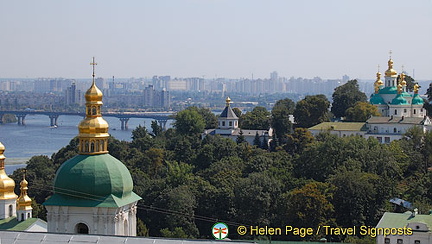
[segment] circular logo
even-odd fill
[[[220,240],[225,239],[228,235],[228,227],[225,223],[219,222],[215,224],[214,224],[212,228],[212,234],[215,239]]]

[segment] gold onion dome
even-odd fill
[[[226,106],[230,106],[231,101],[230,97],[227,97],[226,100]]]
[[[93,72],[93,81],[91,86],[85,94],[86,104],[86,118],[81,121],[78,126],[79,132],[79,154],[99,154],[108,153],[107,147],[109,134],[108,133],[109,126],[107,122],[102,118],[101,110],[103,94],[97,87],[95,83],[94,76],[94,69]],[[92,65],[95,66],[94,59]]]
[[[23,179],[20,183],[20,195],[17,200],[17,210],[31,210],[32,208],[31,206],[32,202],[31,198],[27,195],[28,185],[28,183],[25,178],[25,174],[24,173]]]
[[[392,59],[389,59],[388,64],[388,68],[385,73],[385,76],[390,77],[396,77],[397,75],[397,71],[393,69],[393,63],[394,63]]]
[[[3,154],[5,150],[5,146],[0,142],[0,200],[11,199],[15,199],[19,196],[17,196],[14,191],[15,185],[15,181],[8,177],[5,171],[5,163],[4,165],[5,158],[4,154]]]
[[[402,86],[406,86],[407,82],[405,80],[405,74],[403,73],[400,74],[400,79],[401,81],[400,82]]]

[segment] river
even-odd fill
[[[20,126],[15,123],[5,124],[0,124],[0,140],[6,148],[4,155],[6,156],[6,170],[8,174],[12,173],[16,168],[24,167],[27,160],[36,155],[45,155],[50,156],[69,143],[71,139],[78,135],[78,124],[83,118],[79,116],[67,116],[63,115],[58,118],[58,128],[53,128],[49,126],[50,120],[47,115],[27,115],[25,119],[26,125]],[[116,138],[120,140],[131,141],[131,131],[139,125],[144,126],[151,132],[151,123],[152,119],[131,118],[128,123],[130,130],[120,130],[121,123],[118,118],[112,117],[103,117],[110,125],[109,133]]]

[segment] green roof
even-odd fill
[[[402,94],[398,94],[392,101],[391,104],[394,105],[409,105],[408,101],[404,98]]]
[[[378,224],[376,228],[401,228],[405,227],[408,223],[418,222],[426,224],[430,229],[432,226],[432,215],[426,215],[416,214],[414,217],[410,211],[403,213],[397,213],[385,212]]]
[[[30,226],[38,220],[38,218],[30,218],[24,221],[18,221],[16,217],[11,217],[9,218],[8,218],[0,220],[0,230],[22,231],[26,231]]]
[[[412,100],[412,104],[415,105],[420,105],[424,104],[424,100],[418,95],[420,94],[415,94]]]
[[[397,88],[393,86],[394,87],[385,87],[379,90],[379,94],[397,94]]]
[[[364,122],[324,122],[309,128],[309,130],[316,130],[325,131],[329,130],[344,131],[363,131],[367,130]]]
[[[109,154],[101,154],[97,155],[78,155],[62,164],[56,174],[54,181],[54,194],[43,205],[67,206],[88,207],[120,207],[142,199],[133,192],[133,182],[130,173],[123,163]]]
[[[370,103],[373,104],[386,104],[383,98],[378,94],[373,94],[370,99]]]

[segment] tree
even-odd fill
[[[289,117],[293,112],[295,108],[295,104],[291,99],[287,98],[282,100],[278,100],[275,104],[271,112],[272,116],[272,120],[271,121],[272,127],[275,131],[276,135],[280,142],[286,134],[291,132],[292,128],[292,124],[289,118]]]
[[[304,128],[296,128],[293,133],[287,136],[287,143],[282,146],[284,150],[292,155],[297,154],[301,154],[305,148],[306,149],[314,140],[314,137],[310,131],[308,129]]]
[[[144,138],[148,136],[148,132],[146,128],[144,126],[138,125],[139,126],[135,128],[132,132],[132,139],[135,140],[142,138]]]
[[[236,139],[236,143],[239,144],[243,142],[246,142],[246,140],[244,136],[243,137],[243,132],[244,131],[240,130],[239,134]]]
[[[239,126],[243,129],[250,129],[265,130],[269,129],[270,125],[270,114],[265,107],[257,106],[250,112],[248,112],[241,117],[242,119],[241,126]]]
[[[347,109],[346,112],[346,119],[347,121],[360,122],[364,122],[370,118],[372,116],[380,116],[380,114],[377,109],[377,107],[367,102],[357,102],[354,106]]]
[[[320,94],[320,95],[307,96],[302,100],[297,103],[294,112],[293,111],[294,118],[298,126],[307,128],[325,121],[329,121],[328,111],[330,104],[328,100],[324,95]]]
[[[259,147],[261,147],[261,143],[260,136],[258,133],[259,132],[257,132],[253,141],[253,145]]]
[[[235,113],[238,118],[240,118],[242,114],[242,112],[238,107],[237,109],[236,107],[232,109],[234,113]]]
[[[200,108],[199,107],[198,112],[203,118],[205,122],[205,129],[217,128],[218,124],[218,121],[216,115],[208,108]]]
[[[158,124],[156,120],[153,120],[151,123],[152,133],[153,131],[154,136],[158,136],[162,134],[163,130],[161,126],[159,125]]]
[[[347,82],[347,83],[336,88],[332,96],[333,100],[331,111],[337,119],[338,118],[345,117],[347,109],[354,106],[356,102],[367,102],[367,97],[364,93],[359,90],[359,86],[357,80],[351,80]]]
[[[300,188],[295,189],[290,192],[287,197],[287,219],[298,225],[298,227],[311,227],[315,228],[321,225],[333,224],[331,218],[334,212],[334,208],[331,202],[332,194],[331,195],[332,187],[329,183],[311,182]]]
[[[205,122],[201,114],[199,114],[197,110],[191,109],[187,109],[181,111],[176,114],[175,119],[174,126],[176,130],[179,134],[186,135],[191,135],[198,134],[203,132],[205,127]]]

